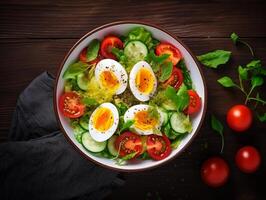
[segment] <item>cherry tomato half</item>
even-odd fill
[[[157,45],[155,50],[157,55],[168,54],[170,55],[168,59],[168,61],[171,61],[172,62],[174,66],[181,60],[182,56],[180,51],[175,47],[171,44],[167,43],[159,43],[161,44]]]
[[[155,160],[161,160],[165,158],[170,155],[171,151],[170,142],[167,136],[164,135],[162,136],[151,134],[153,135],[148,135],[147,140],[147,151],[150,156]]]
[[[189,101],[189,105],[188,106],[185,110],[184,112],[187,114],[191,115],[196,113],[199,112],[199,111],[201,107],[201,99],[196,92],[197,91],[192,90],[188,90],[189,97],[190,97]]]
[[[173,86],[176,89],[178,89],[181,85],[183,82],[183,76],[182,72],[179,68],[175,67],[173,67],[172,73],[169,79],[164,82],[163,85],[165,87],[167,87],[169,85]]]
[[[78,94],[73,92],[67,92],[62,95],[59,100],[59,109],[65,117],[72,118],[77,118],[83,115],[85,110],[85,105],[81,103],[80,98]]]
[[[100,51],[102,56],[106,58],[116,59],[115,55],[111,54],[113,53],[111,52],[113,47],[120,48],[120,50],[123,46],[123,42],[117,37],[113,36],[108,36],[104,38],[101,44]]]
[[[246,146],[239,149],[235,157],[235,161],[240,170],[246,173],[252,173],[256,171],[259,167],[261,162],[261,157],[259,152],[255,147],[251,146]]]
[[[214,157],[210,158],[204,162],[201,168],[201,177],[204,182],[208,185],[212,187],[218,187],[224,185],[227,180],[229,176],[229,169],[228,165],[222,158],[218,157]]]
[[[236,105],[229,109],[229,110],[227,113],[227,123],[229,127],[235,131],[239,132],[247,130],[251,125],[253,119],[251,110],[246,106],[244,105]]]
[[[85,63],[93,64],[97,64],[101,59],[99,55],[96,59],[95,59],[89,62],[87,62],[87,48],[88,47],[84,48],[81,52],[79,56],[79,60]]]
[[[128,132],[130,131],[126,132],[125,132],[118,137],[115,142],[115,148],[119,151],[119,155],[122,157],[127,156],[125,155],[130,154],[136,152],[137,152],[136,157],[141,154],[143,146],[142,143],[141,137],[138,135],[132,132]]]

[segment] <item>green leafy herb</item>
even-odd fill
[[[256,116],[257,114],[258,119],[262,122],[266,122],[266,113],[261,114],[261,115],[257,113]]]
[[[67,79],[65,82],[65,86],[64,88],[65,92],[76,91],[82,90],[78,87],[77,82],[77,80],[75,79]]]
[[[240,39],[240,38],[237,34],[233,32],[230,36],[231,39],[236,46],[238,43],[241,43],[248,47],[253,57],[254,57],[254,52],[251,46],[246,42]]]
[[[150,118],[159,119],[160,115],[157,108],[156,107],[156,106],[150,104],[151,106],[150,105],[147,111]]]
[[[100,47],[100,41],[96,39],[95,39],[91,41],[87,48],[87,52],[86,56],[87,58],[87,62],[89,62],[95,60],[97,58]]]
[[[247,64],[246,67],[250,69],[256,69],[261,67],[262,65],[261,66],[261,61],[259,60],[253,60]]]
[[[176,105],[178,100],[177,93],[176,95],[176,91],[172,86],[168,86],[165,90],[164,93],[166,97]]]
[[[120,102],[116,104],[117,107],[119,112],[119,116],[125,115],[123,114],[127,111],[128,107],[125,103],[121,102]]]
[[[223,126],[221,122],[213,115],[211,117],[211,126],[214,131],[215,129],[215,133],[216,132],[221,136],[222,142],[221,151],[220,151],[222,154],[224,147],[224,139],[223,130]]]
[[[260,60],[252,60],[251,62],[246,65],[246,69],[253,75],[257,75],[266,76],[266,70],[264,67],[263,68]]]
[[[230,37],[234,44],[236,44],[238,42],[239,38],[239,36],[235,33],[233,32]]]
[[[176,90],[171,86],[168,86],[165,90],[165,95],[168,99],[174,103],[177,108],[177,110],[182,111],[188,106],[189,102],[189,97],[186,86],[183,83],[176,94]]]
[[[187,89],[191,89],[193,88],[192,81],[189,70],[187,68],[185,63],[183,59],[179,62],[181,63],[179,64],[181,69],[183,73],[184,80],[183,81],[184,83],[187,87]]]
[[[119,61],[121,60],[125,60],[126,58],[124,54],[124,51],[115,47],[113,47],[111,51],[116,57]]]
[[[75,79],[77,75],[81,74],[83,72],[87,69],[89,65],[80,61],[75,63],[74,63],[70,65],[64,73],[63,76],[64,79]]]
[[[170,55],[168,54],[163,54],[159,56],[156,56],[154,52],[155,51],[151,51],[147,56],[145,59],[148,63],[149,62],[152,68],[155,73],[159,71],[161,66],[167,59]]]
[[[121,158],[117,158],[116,160],[116,164],[119,165],[123,165],[127,163],[125,162],[133,158],[137,155],[138,152],[134,152],[129,154],[128,154],[125,156]]]
[[[180,111],[182,111],[188,106],[190,98],[188,93],[187,88],[184,84],[182,84],[177,93],[177,103],[176,101],[177,109]]]
[[[122,124],[122,126],[117,133],[119,134],[126,130],[127,130],[133,125],[135,121],[133,120],[128,120]]]
[[[171,148],[173,149],[177,149],[183,139],[187,134],[181,134],[183,135],[179,135],[175,140],[171,142]]]
[[[252,88],[254,88],[258,86],[261,86],[264,82],[263,78],[259,76],[253,76],[251,80]]]
[[[227,87],[234,87],[235,85],[235,84],[231,78],[227,76],[225,76],[217,80],[222,86]]]
[[[211,52],[198,56],[197,57],[200,62],[207,67],[213,68],[217,68],[220,65],[225,64],[229,61],[231,54],[231,52],[230,51],[220,50],[216,50]]]
[[[251,82],[251,87],[250,91],[246,94],[246,98],[245,103],[246,105],[247,103],[250,99],[254,100],[255,99],[253,98],[250,98],[250,96],[255,88],[262,85],[264,82],[263,78],[259,76],[254,75],[253,77],[252,75]],[[261,99],[257,98],[255,98],[256,99],[259,101],[261,101]]]
[[[151,158],[150,157],[147,151],[146,151],[140,155],[139,158],[143,160],[147,160]]]
[[[161,76],[159,77],[159,81],[162,82],[163,82],[170,78],[171,74],[172,74],[173,66],[172,62],[164,62],[166,63],[162,64],[161,71]]]
[[[243,80],[247,80],[248,78],[248,70],[247,69],[242,67],[243,66],[239,66],[238,68],[238,72],[241,79]]]
[[[83,99],[82,97],[82,102],[87,106],[95,106],[99,104],[95,99],[88,97],[84,97]]]
[[[168,123],[163,127],[163,131],[166,136],[171,139],[175,139],[176,137],[176,135],[172,133],[172,129],[170,123]]]

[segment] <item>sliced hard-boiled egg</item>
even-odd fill
[[[130,88],[134,96],[140,101],[148,101],[152,95],[153,95],[156,90],[157,84],[157,80],[153,71],[151,67],[148,63],[144,61],[140,61],[134,65],[130,73],[129,78],[129,82]]]
[[[113,91],[116,94],[120,94],[124,92],[126,90],[127,86],[128,76],[123,66],[118,62],[112,59],[103,59],[97,63],[95,70],[95,77],[101,87],[105,88],[105,89]]]
[[[115,132],[118,126],[119,120],[119,116],[117,108],[111,103],[104,103],[102,104],[96,108],[90,117],[89,122],[89,132],[92,138],[96,141],[100,142],[105,141],[111,137]]]
[[[134,120],[134,125],[133,123],[132,128],[134,128],[136,132],[142,135],[148,135],[153,134],[155,129],[160,129],[161,126],[163,121],[163,118],[160,112],[159,111],[159,115],[158,119],[150,116],[148,111],[149,107],[149,105],[141,104],[137,105],[135,105],[131,107],[125,112],[124,116],[124,120],[125,122],[129,120]]]

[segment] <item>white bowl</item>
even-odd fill
[[[91,31],[81,38],[70,50],[65,57],[58,72],[56,80],[54,100],[54,106],[58,121],[65,136],[73,147],[86,158],[105,167],[122,171],[139,171],[156,167],[171,160],[182,152],[190,143],[195,137],[200,128],[205,116],[207,101],[207,96],[206,85],[204,81],[203,75],[197,62],[195,57],[191,52],[179,39],[168,32],[157,26],[147,23],[135,21],[121,21],[104,25]],[[184,138],[178,148],[172,151],[172,153],[165,159],[158,161],[148,160],[132,162],[122,166],[117,165],[114,160],[96,157],[87,152],[80,143],[78,143],[74,136],[73,131],[67,118],[64,117],[58,110],[58,100],[63,91],[64,85],[63,74],[67,67],[77,59],[81,51],[89,44],[91,40],[96,38],[102,40],[107,34],[115,34],[119,35],[126,34],[131,29],[140,25],[152,33],[153,37],[161,41],[169,42],[175,46],[181,51],[188,69],[190,70],[192,80],[195,86],[195,89],[201,98],[203,103],[200,112],[192,119],[193,131]]]

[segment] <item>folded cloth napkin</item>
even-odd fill
[[[10,142],[0,144],[0,189],[1,199],[43,199],[47,200],[52,199],[102,199],[108,195],[113,189],[124,184],[124,181],[118,177],[118,173],[110,170],[105,169],[85,159],[78,153],[74,149],[66,140],[60,131],[57,124],[53,108],[53,92],[54,78],[46,72],[44,72],[34,80],[22,93],[18,98],[17,105],[15,110],[9,135]]]

